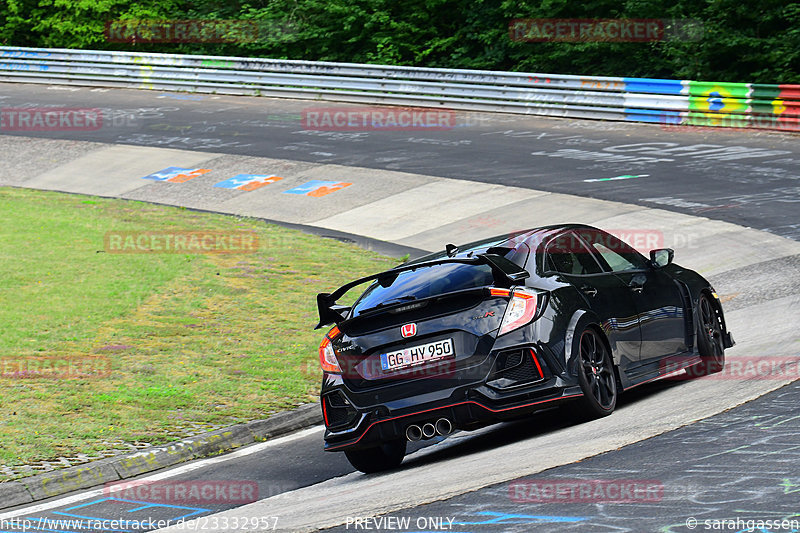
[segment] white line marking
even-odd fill
[[[617,180],[630,179],[646,177],[649,177],[649,175],[622,175],[616,177],[606,178],[586,179],[582,181],[587,182],[600,182]]]
[[[156,474],[142,478],[141,481],[157,481],[193,471],[230,460],[250,455],[271,447],[288,443],[322,431],[323,427],[319,425],[285,436],[272,440],[248,446],[225,455],[213,458],[203,459]],[[58,507],[72,504],[84,500],[103,495],[104,488],[98,488],[53,501],[39,504],[9,512],[4,514],[0,514],[0,520],[6,520],[20,515],[41,512]]]

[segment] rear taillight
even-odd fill
[[[333,327],[323,339],[319,347],[320,364],[323,370],[330,373],[342,373],[342,371],[335,354],[332,344],[332,340],[336,338],[340,333],[338,327]]]
[[[519,328],[529,323],[534,319],[537,309],[537,295],[520,289],[512,291],[505,289],[490,289],[493,296],[505,296],[510,295],[510,299],[501,323],[498,335],[499,336]]]

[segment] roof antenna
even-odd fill
[[[458,247],[453,244],[446,244],[445,248],[447,253],[448,257],[454,257],[458,252]]]

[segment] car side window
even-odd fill
[[[570,232],[559,234],[547,244],[545,258],[545,269],[571,275],[589,275],[602,273],[602,269],[583,242]]]
[[[613,272],[619,272],[633,270],[641,270],[647,268],[647,262],[645,258],[623,241],[609,234],[602,232],[593,231],[585,234],[581,231],[581,235],[602,258]]]

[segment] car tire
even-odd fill
[[[367,474],[392,469],[400,465],[405,455],[407,442],[404,438],[398,440],[387,442],[377,446],[363,449],[351,450],[345,451],[345,455],[353,467],[362,472]]]
[[[705,292],[699,297],[697,309],[698,324],[697,337],[697,349],[703,361],[686,370],[691,377],[698,377],[720,372],[724,367],[725,361],[722,323],[716,305]]]
[[[594,328],[586,327],[577,338],[577,371],[579,384],[583,394],[582,398],[575,403],[574,409],[579,416],[591,419],[610,415],[616,407],[618,392],[617,380],[613,362],[606,344],[600,334]]]

